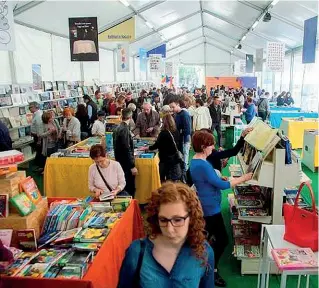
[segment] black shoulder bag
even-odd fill
[[[140,286],[140,273],[142,264],[145,251],[145,244],[146,246],[145,240],[140,240],[140,247],[141,245],[138,261],[137,266],[134,274],[133,283],[133,288],[139,288]]]
[[[101,171],[98,165],[96,165],[98,171],[102,179],[106,186],[109,190],[110,192],[113,191],[113,187],[112,189],[110,185],[109,185],[101,172]]]

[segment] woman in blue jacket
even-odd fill
[[[208,233],[208,239],[214,250],[215,258],[215,285],[221,287],[225,287],[226,283],[220,276],[217,271],[218,262],[228,243],[228,239],[226,230],[221,212],[221,190],[225,190],[252,179],[252,173],[249,173],[237,178],[235,178],[230,181],[226,181],[219,178],[216,172],[210,163],[205,159],[211,154],[215,144],[214,136],[210,133],[205,131],[196,131],[192,138],[192,142],[193,148],[196,153],[191,161],[190,168],[190,174],[197,191],[203,210],[206,224],[205,229]],[[214,238],[213,244],[210,239]]]
[[[252,98],[250,97],[247,98],[247,102],[246,111],[244,113],[247,124],[249,124],[256,115],[256,107],[254,103]]]

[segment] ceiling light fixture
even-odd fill
[[[252,29],[255,29],[259,23],[259,20],[258,20],[256,21],[255,22],[252,26]]]
[[[234,51],[232,50],[231,49],[230,54],[233,54]]]
[[[271,6],[275,6],[279,1],[280,0],[274,0],[271,4]]]
[[[151,29],[155,28],[154,27],[150,22],[146,21],[145,24]]]
[[[127,7],[130,6],[129,2],[126,0],[119,0],[123,5]]]
[[[244,35],[241,40],[242,41],[244,41],[245,40],[247,36],[245,35]]]

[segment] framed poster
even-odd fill
[[[129,72],[129,43],[121,43],[123,44],[118,44],[117,49],[117,72]]]
[[[149,54],[150,71],[151,72],[163,72],[162,58],[162,54],[151,54],[150,56]]]
[[[32,70],[33,86],[33,90],[42,90],[42,78],[41,65],[39,64],[32,64]]]
[[[168,76],[172,76],[173,72],[173,63],[171,62],[165,62],[165,74]]]
[[[284,72],[284,68],[285,48],[285,44],[280,42],[267,42],[267,66],[270,71],[277,72]]]
[[[71,61],[99,61],[98,31],[97,22],[97,17],[80,17],[78,18],[69,18],[69,27],[70,49]]]

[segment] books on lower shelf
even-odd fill
[[[313,252],[310,248],[298,248],[294,249],[289,248],[285,249],[272,249],[271,253],[273,257],[276,264],[280,270],[296,270],[307,269],[311,268],[316,269],[318,268],[318,260]]]

